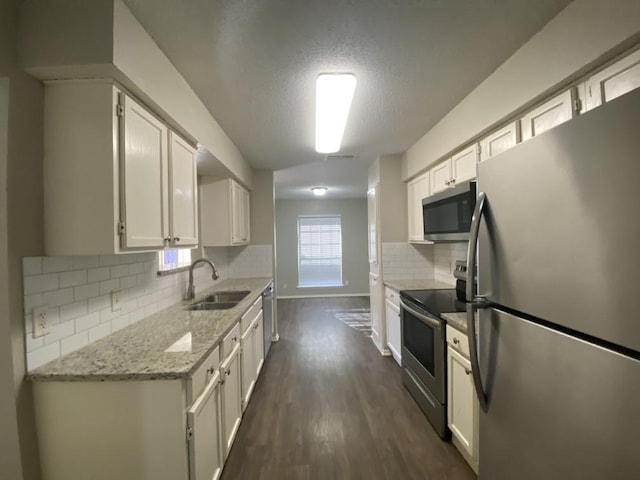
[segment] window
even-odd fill
[[[298,287],[342,287],[342,249],[341,216],[298,216]]]
[[[158,258],[159,262],[158,269],[158,273],[167,273],[174,270],[184,268],[190,266],[191,262],[191,249],[172,249],[170,250],[163,250],[159,252]]]

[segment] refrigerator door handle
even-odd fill
[[[476,267],[477,247],[481,218],[483,214],[486,198],[485,192],[480,192],[477,199],[471,225],[467,259],[467,272],[466,297],[467,303],[466,307],[467,321],[471,368],[474,386],[481,409],[487,413],[487,401],[483,386],[479,368],[479,364],[476,337],[475,312],[477,308],[485,308],[490,306],[484,297],[477,296],[474,291]]]

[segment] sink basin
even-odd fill
[[[219,310],[230,309],[237,305],[238,302],[215,302],[217,303],[203,301],[197,304],[191,306],[186,309],[192,311],[198,311]]]
[[[211,303],[238,303],[248,295],[251,291],[223,291],[221,292],[217,292],[210,295],[203,299],[202,302]]]
[[[250,293],[250,291],[224,291],[220,292],[216,292],[208,296],[198,303],[186,308],[187,310],[194,311],[223,310],[232,308],[236,305]]]

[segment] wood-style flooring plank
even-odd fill
[[[441,441],[402,383],[400,369],[392,358],[380,355],[369,338],[336,319],[333,311],[369,307],[368,297],[282,300],[278,301],[280,341],[273,344],[258,381],[223,472],[222,480],[472,480],[477,478],[452,444]]]

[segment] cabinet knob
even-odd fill
[[[165,237],[164,240],[165,243],[170,243],[171,241],[171,237],[169,236],[167,237]]]
[[[470,375],[471,374],[471,370],[466,368],[465,369],[465,373],[466,375]]]
[[[211,367],[207,369],[207,372],[212,375],[215,371],[215,368],[213,367]]]
[[[230,368],[229,370],[228,368],[225,372],[226,375],[229,376],[230,376],[231,372]]]
[[[180,242],[180,237],[176,236],[175,238],[174,236],[174,240],[177,244],[177,242]]]
[[[238,338],[239,337],[236,336],[232,337],[232,341],[235,342],[239,341],[238,340]]]
[[[455,337],[454,336],[453,341],[454,345],[459,345],[460,341]]]
[[[259,325],[257,322],[254,327],[254,329],[256,329],[260,326]]]
[[[223,377],[221,377],[219,381],[220,385],[224,385],[225,383],[225,381]]]
[[[455,179],[451,179],[450,184],[453,185],[454,185],[456,181]]]

